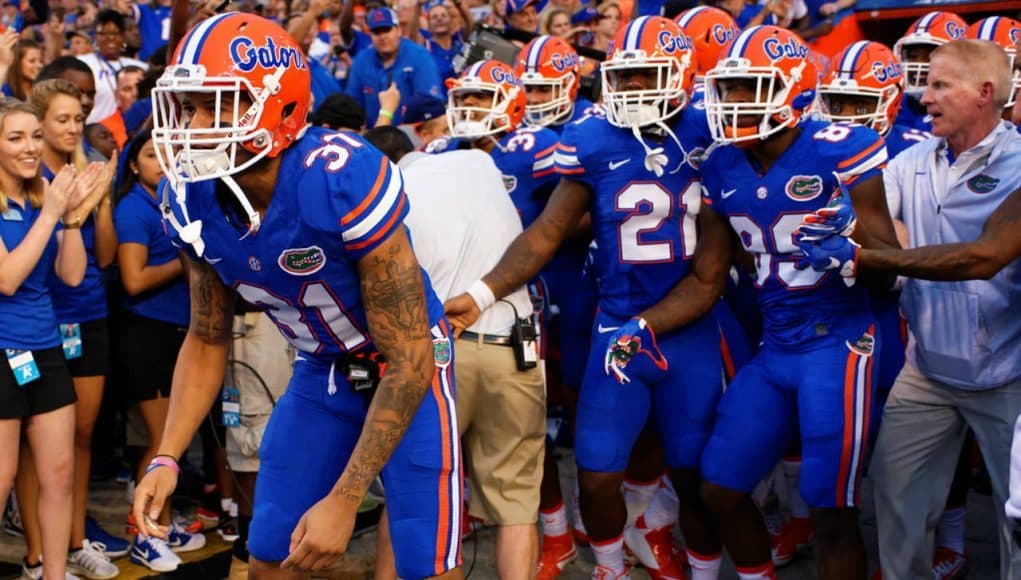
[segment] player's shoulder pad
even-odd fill
[[[380,203],[391,206],[395,197],[403,197],[403,181],[398,170],[385,155],[357,134],[346,131],[310,131],[299,143],[299,147],[288,150],[288,154],[298,156],[295,162],[282,164],[282,170],[278,179],[291,183],[299,200],[302,219],[308,226],[322,231],[335,232],[351,223]]]

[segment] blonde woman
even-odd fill
[[[116,250],[116,243],[109,192],[116,163],[108,163],[100,187],[98,207],[83,218],[80,231],[86,252],[86,274],[80,286],[72,287],[56,279],[50,286],[51,298],[65,348],[64,355],[72,378],[77,399],[75,410],[73,510],[68,567],[72,573],[91,579],[114,578],[119,572],[107,556],[124,556],[130,547],[127,542],[106,533],[93,520],[86,535],[86,506],[91,458],[92,430],[98,415],[109,364],[106,293],[101,270],[112,263]],[[82,172],[87,165],[82,143],[84,120],[80,92],[74,84],[62,79],[49,79],[34,85],[29,100],[41,118],[42,137],[41,172],[44,179],[53,179],[55,171],[68,165]],[[40,555],[41,541],[38,512],[33,507],[38,501],[38,488],[31,458],[23,447],[22,466],[17,479],[17,494],[25,536],[28,559],[33,562]]]
[[[53,274],[69,285],[78,285],[85,275],[86,259],[80,230],[83,220],[99,201],[93,192],[102,167],[98,163],[87,168],[76,180],[74,168],[63,166],[49,185],[40,176],[43,138],[40,120],[32,106],[12,100],[0,101],[0,346],[8,360],[7,370],[0,371],[0,500],[7,499],[18,465],[20,434],[23,428],[32,454],[38,467],[38,512],[41,519],[41,553],[45,566],[37,559],[26,559],[23,564],[23,578],[60,578],[65,576],[72,508],[74,415],[75,390],[63,356],[60,338],[47,282]]]

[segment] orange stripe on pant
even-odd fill
[[[844,393],[844,425],[840,466],[836,482],[836,506],[842,506],[846,504],[847,478],[851,465],[853,449],[854,425],[854,395],[856,379],[856,369],[861,355],[852,351],[847,360],[845,370]]]

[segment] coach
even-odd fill
[[[538,555],[537,519],[545,437],[545,397],[543,376],[539,366],[519,371],[510,337],[516,314],[528,318],[533,309],[524,286],[482,313],[478,321],[463,332],[455,343],[455,375],[457,379],[457,416],[463,438],[466,470],[470,477],[470,514],[499,527],[496,544],[497,573],[502,580],[526,580],[534,577]],[[431,155],[415,152],[408,137],[396,127],[379,127],[365,135],[401,166],[411,209],[406,221],[419,260],[441,301],[461,293],[496,264],[505,249],[522,230],[520,219],[505,189],[500,173],[489,156],[475,149]]]
[[[908,275],[901,302],[914,338],[908,345],[907,362],[896,381],[887,402],[871,469],[875,479],[876,511],[882,573],[885,580],[932,578],[934,529],[944,505],[967,428],[973,429],[990,474],[995,499],[1000,547],[1001,578],[1021,578],[1021,551],[1011,542],[1011,527],[1002,508],[1008,496],[1008,472],[1013,425],[1021,410],[1021,318],[1016,313],[1021,292],[1021,137],[1012,125],[999,119],[1012,89],[1007,57],[1001,48],[987,41],[957,40],[932,52],[928,86],[920,102],[933,118],[932,131],[936,138],[917,144],[896,157],[883,173],[891,213],[906,224],[912,248],[905,250],[857,250],[857,270]]]

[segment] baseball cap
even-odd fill
[[[570,21],[572,25],[580,25],[589,23],[597,19],[599,15],[598,11],[594,8],[590,7],[586,7],[579,10],[574,14],[571,17]]]
[[[535,4],[535,0],[505,0],[505,14],[508,15],[522,11],[530,4]]]
[[[414,124],[430,120],[435,118],[444,116],[446,103],[441,99],[425,94],[416,94],[407,98],[403,105],[403,109],[402,122],[406,124]]]
[[[390,8],[377,8],[369,13],[367,20],[367,25],[370,31],[385,28],[398,26],[398,17],[396,11]]]

